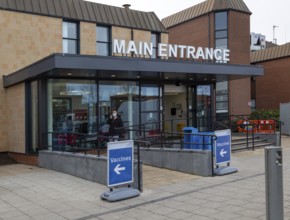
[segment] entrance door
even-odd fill
[[[193,97],[195,97],[196,117],[195,124],[199,131],[211,131],[212,129],[212,107],[213,109],[212,100],[212,85],[199,85],[195,87],[197,88],[193,90],[195,93]]]
[[[183,85],[179,85],[167,84],[168,85],[164,85],[164,109],[165,117],[164,130],[167,132],[183,132],[183,128],[187,125],[187,93],[186,89],[187,87]]]

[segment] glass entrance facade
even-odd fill
[[[182,132],[183,127],[188,126],[196,127],[201,131],[207,131],[211,129],[211,119],[213,110],[212,99],[212,85],[187,86],[157,83],[143,83],[139,81],[88,80],[74,79],[48,79],[46,86],[46,93],[37,95],[37,85],[34,81],[30,87],[32,98],[31,110],[36,115],[42,115],[46,123],[39,123],[40,117],[31,117],[33,129],[29,136],[33,147],[32,151],[37,151],[37,142],[42,141],[38,132],[40,131],[52,133],[66,133],[95,134],[108,135],[109,127],[107,122],[113,110],[117,111],[127,129],[125,138],[134,139],[140,126],[152,134],[159,131],[163,130],[167,132]],[[37,111],[37,97],[46,99],[46,113],[39,114]],[[36,129],[39,124],[45,125],[43,129]],[[49,145],[54,143],[45,143]]]

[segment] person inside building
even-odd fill
[[[117,141],[120,139],[118,138],[123,138],[123,131],[122,133],[123,127],[123,122],[121,118],[118,114],[116,110],[113,110],[111,115],[107,122],[108,125],[109,123],[109,131],[110,141]]]

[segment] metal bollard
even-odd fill
[[[265,147],[265,179],[266,191],[265,189],[266,195],[266,220],[284,220],[283,205],[283,172],[282,167],[283,163],[282,158],[282,147]]]

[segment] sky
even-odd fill
[[[266,41],[273,41],[274,36],[277,40],[277,44],[281,45],[290,42],[290,0],[245,0],[244,1],[252,13],[251,18],[251,32],[259,33],[266,36]],[[157,16],[161,19],[168,16],[185,9],[193,6],[199,3],[205,1],[203,0],[136,0],[87,0],[94,2],[121,7],[124,4],[131,4],[131,9],[149,12],[153,11]],[[278,26],[273,30],[273,26]]]

